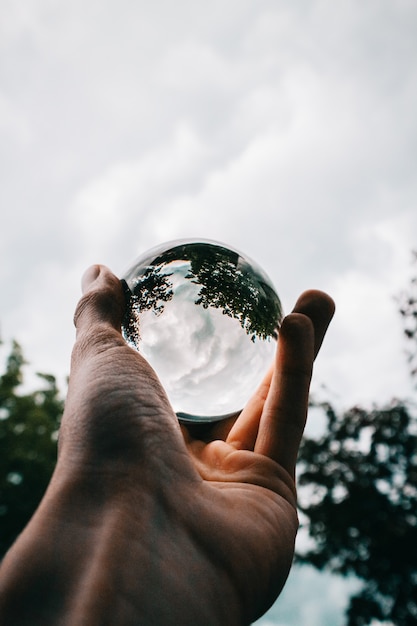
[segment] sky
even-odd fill
[[[59,3],[49,0],[0,0],[0,273],[1,301],[0,314],[1,356],[6,354],[13,337],[21,343],[31,370],[53,373],[65,381],[74,335],[72,319],[84,270],[93,263],[105,263],[120,277],[138,255],[163,242],[185,237],[208,238],[228,244],[255,259],[271,277],[287,313],[303,289],[320,288],[334,297],[338,312],[316,364],[313,390],[342,407],[383,402],[412,393],[404,352],[405,348],[395,296],[406,287],[413,271],[411,250],[417,248],[417,37],[417,4],[412,0],[295,0],[211,0],[210,4],[186,0],[117,0]]]

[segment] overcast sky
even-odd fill
[[[0,186],[1,220],[0,237],[1,335],[3,340],[18,339],[34,369],[66,376],[74,334],[71,322],[83,271],[92,263],[105,263],[120,276],[138,254],[166,240],[194,236],[220,240],[250,255],[269,273],[288,312],[301,290],[312,287],[327,290],[337,301],[337,314],[316,368],[315,389],[325,384],[334,401],[346,406],[357,402],[368,403],[410,393],[400,321],[393,298],[406,285],[412,272],[411,250],[417,247],[417,3],[413,0],[295,0],[212,0],[206,3],[189,0],[110,0],[58,3],[51,0],[0,0]]]

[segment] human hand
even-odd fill
[[[180,426],[155,373],[141,355],[127,345],[119,333],[125,302],[120,281],[104,267],[94,266],[84,276],[84,294],[76,310],[77,337],[73,353],[68,396],[60,433],[58,462],[52,481],[38,511],[6,557],[0,570],[0,624],[116,626],[251,624],[273,603],[286,580],[292,561],[297,525],[294,467],[307,413],[309,386],[313,362],[333,313],[333,302],[321,292],[305,292],[282,325],[275,364],[258,391],[238,418],[207,426]]]

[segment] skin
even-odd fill
[[[6,556],[0,568],[0,625],[105,626],[249,625],[269,608],[281,591],[290,570],[298,524],[296,508],[295,464],[306,418],[312,366],[334,311],[333,301],[320,291],[305,292],[282,324],[275,363],[259,389],[238,418],[199,428],[180,426],[157,377],[147,362],[124,342],[120,330],[125,304],[121,283],[105,266],[92,266],[83,277],[83,295],[74,314],[77,333],[72,358],[69,389],[59,440],[58,462],[48,490],[37,512]]]

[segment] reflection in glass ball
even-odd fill
[[[222,419],[241,410],[261,382],[274,358],[278,329],[283,315],[280,301],[270,280],[253,261],[219,243],[201,240],[186,240],[167,243],[147,252],[137,260],[123,277],[130,291],[128,308],[123,325],[124,338],[145,357],[157,373],[180,420],[188,422],[210,422]]]

